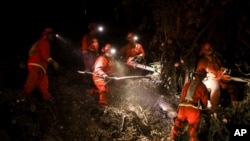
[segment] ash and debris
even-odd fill
[[[173,124],[173,119],[176,113],[177,106],[179,101],[179,95],[175,93],[171,93],[167,88],[161,85],[157,84],[149,79],[134,79],[114,81],[110,81],[111,88],[111,92],[109,96],[109,107],[100,107],[98,103],[98,95],[89,93],[90,92],[82,81],[84,76],[71,69],[62,68],[57,72],[50,72],[50,88],[51,92],[55,98],[55,101],[51,102],[42,101],[38,91],[35,91],[31,99],[23,99],[19,97],[20,89],[10,88],[1,88],[0,92],[1,116],[0,135],[4,141],[101,141],[167,141],[168,136]],[[204,111],[199,131],[200,137],[203,141],[218,140],[224,141],[229,139],[230,135],[230,131],[229,127],[236,124],[240,124],[249,125],[250,121],[249,100],[248,94],[245,99],[240,102],[235,106],[221,106],[220,111],[217,118],[211,118],[209,111]],[[184,141],[188,139],[184,131],[177,140]],[[246,88],[248,91],[249,87],[247,84]]]

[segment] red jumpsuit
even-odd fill
[[[126,60],[130,57],[134,57],[138,55],[141,55],[139,56],[143,57],[145,56],[145,52],[141,44],[137,43],[129,43],[121,49],[119,53],[120,53],[120,56],[124,57],[125,61]]]
[[[89,39],[89,44],[88,42],[87,50],[84,51],[83,54],[84,70],[87,71],[91,71],[93,70],[93,66],[96,60],[99,55],[99,42],[97,38],[93,38]]]
[[[87,51],[89,46],[90,46],[92,38],[95,38],[96,37],[97,29],[97,25],[95,23],[91,23],[88,25],[89,31],[90,29],[89,33],[85,34],[82,39],[82,52],[86,52]]]
[[[107,57],[104,55],[98,57],[94,65],[93,78],[94,83],[98,90],[99,94],[99,103],[102,105],[107,105],[108,103],[108,99],[107,97],[109,92],[109,88],[105,81],[101,76],[105,75],[112,76],[114,72],[114,60],[113,62],[112,58]]]
[[[51,97],[51,95],[49,91],[48,90],[49,82],[48,78],[47,73],[48,64],[51,58],[50,55],[50,44],[46,36],[43,36],[37,45],[37,47],[34,52],[33,55],[30,56],[28,60],[28,75],[25,83],[23,89],[24,94],[28,95],[29,97],[36,87],[37,87],[41,93],[43,99],[45,100],[49,100]]]
[[[122,48],[121,49],[119,53],[120,56],[125,60],[127,64],[129,64],[129,60],[134,57],[138,55],[142,57],[142,59],[145,55],[145,52],[141,44],[137,43],[128,43],[127,45]],[[129,67],[127,68],[125,68],[125,75],[137,75],[141,74],[141,71],[138,71],[134,69],[134,68],[129,65]]]
[[[211,108],[212,112],[217,112],[217,110],[220,100],[220,88],[225,89],[227,89],[231,97],[232,104],[234,104],[237,100],[237,89],[236,91],[235,87],[229,87],[228,83],[226,82],[230,81],[230,76],[226,74],[222,68],[222,63],[220,59],[214,52],[214,50],[210,43],[206,42],[202,45],[200,55],[202,55],[201,59],[198,62],[196,70],[198,70],[205,69],[207,72],[207,77],[203,82],[210,91],[211,91],[210,94]]]
[[[89,40],[90,42],[88,46],[87,50],[86,50],[82,52],[84,54],[82,54],[83,56],[84,70],[88,72],[92,72],[93,70],[93,66],[95,62],[99,55],[99,42],[97,38],[91,38],[93,39]],[[92,80],[92,76],[90,75],[85,75],[84,80],[85,86],[90,86],[91,88],[95,85],[94,84]],[[92,90],[94,90],[93,88]]]
[[[88,49],[88,48],[90,45],[92,41],[91,41],[93,37],[94,39],[94,35],[88,34],[87,34],[83,36],[82,41],[82,52],[86,52]]]
[[[208,77],[203,82],[206,86],[211,92],[210,94],[211,108],[212,112],[216,112],[219,103],[220,97],[220,88],[219,79],[216,78],[219,78],[221,66],[220,60],[216,57],[215,56],[211,56],[211,59],[210,59],[205,56],[198,61],[197,68],[197,70],[204,69],[206,70],[208,74],[207,75]]]
[[[188,133],[190,138],[189,141],[196,141],[197,139],[197,130],[199,125],[201,112],[201,107],[207,107],[208,93],[206,86],[199,80],[192,80],[187,83],[184,86],[182,90],[181,97],[181,101],[179,105],[178,110],[177,116],[174,121],[174,126],[171,131],[170,136],[171,139],[174,140],[178,133],[178,131],[184,128],[184,124],[187,120],[189,127]]]

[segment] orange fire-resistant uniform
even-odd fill
[[[112,58],[110,57],[104,56],[106,55],[102,55],[98,57],[94,65],[93,75],[93,79],[94,83],[98,90],[99,96],[99,101],[100,105],[107,105],[108,103],[109,86],[106,83],[105,78],[104,80],[103,76],[112,76],[114,73],[114,62]]]
[[[197,70],[204,69],[207,71],[208,75],[208,76],[203,82],[206,86],[211,92],[210,94],[211,108],[212,112],[216,112],[219,103],[220,97],[220,87],[219,80],[215,78],[220,74],[218,74],[220,69],[221,65],[218,59],[219,58],[214,57],[210,62],[206,57],[204,57],[200,59],[197,66]]]
[[[86,52],[87,51],[89,46],[91,45],[93,37],[94,38],[96,38],[95,35],[89,34],[87,34],[83,36],[82,41],[82,52]]]
[[[144,58],[145,56],[145,52],[142,45],[138,43],[129,43],[127,44],[122,48],[121,49],[119,52],[120,57],[124,59],[125,60],[127,65],[124,69],[125,75],[139,75],[141,74],[141,70],[139,69],[134,68],[132,63],[132,66],[130,60],[134,58],[132,57],[141,56],[139,57]]]
[[[23,92],[25,94],[29,97],[36,87],[37,87],[42,95],[42,98],[45,100],[49,100],[51,97],[51,95],[48,89],[49,83],[48,77],[47,74],[48,63],[52,61],[52,59],[50,56],[50,49],[51,47],[49,42],[46,36],[44,36],[37,42],[37,46],[35,49],[33,54],[29,57],[28,62],[28,75],[26,81],[24,85]]]
[[[207,73],[207,76],[203,82],[210,91],[210,98],[209,98],[211,102],[211,111],[216,113],[217,111],[220,100],[220,88],[226,89],[227,85],[225,82],[229,81],[229,76],[223,72],[226,69],[223,69],[221,60],[220,59],[214,52],[212,46],[211,47],[210,43],[204,43],[204,44],[201,49],[201,57],[197,64],[196,70],[198,70],[205,69]],[[234,92],[236,91],[232,91],[231,98],[232,101],[236,101],[235,96],[233,96],[238,94]]]
[[[93,66],[96,60],[99,55],[99,42],[97,38],[91,38],[89,45],[86,51],[84,52],[83,53],[84,70],[87,71],[93,71]]]
[[[81,46],[82,44],[82,52],[86,52],[87,51],[89,46],[90,46],[92,42],[92,38],[96,38],[97,29],[97,25],[95,23],[91,23],[88,25],[89,31],[90,29],[89,33],[88,33],[83,36]]]
[[[141,55],[139,56],[143,57],[145,56],[145,52],[141,44],[137,43],[129,43],[121,49],[119,53],[120,53],[120,56],[124,57],[125,61],[126,60],[130,57],[134,57],[138,55]]]
[[[206,87],[202,82],[201,80],[192,80],[187,83],[184,86],[182,90],[179,107],[178,106],[177,116],[174,120],[174,125],[171,131],[170,135],[170,139],[173,140],[177,137],[179,130],[183,129],[184,127],[184,123],[187,122],[189,126],[188,133],[190,138],[189,141],[196,141],[197,139],[197,130],[199,125],[201,112],[202,107],[206,107],[207,105],[208,96],[208,92]]]

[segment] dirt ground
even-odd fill
[[[90,93],[90,88],[88,84],[84,83],[84,75],[77,73],[76,69],[67,69],[62,67],[58,72],[50,71],[50,90],[56,100],[50,102],[42,101],[38,91],[34,92],[31,99],[23,99],[17,94],[20,94],[20,88],[16,87],[5,87],[0,89],[0,110],[1,114],[0,135],[3,141],[112,141],[167,141],[168,136],[173,124],[173,119],[176,113],[176,109],[179,101],[179,96],[170,92],[164,87],[147,78],[140,79],[118,80],[120,81],[111,80],[108,84],[111,88],[111,92],[109,96],[109,107],[100,107],[98,103],[98,95]],[[208,111],[204,111],[202,116],[201,125],[199,129],[199,136],[202,141],[224,141],[230,139],[230,133],[232,125],[249,125],[250,120],[249,103],[248,97],[240,102],[237,106],[233,107],[228,104],[221,104],[220,111],[217,118],[212,118]],[[183,141],[188,140],[185,128],[178,140]],[[229,102],[225,99],[224,103]]]

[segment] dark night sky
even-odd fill
[[[93,21],[104,25],[106,29],[105,35],[112,35],[113,33],[122,29],[114,21],[114,11],[115,7],[121,0],[110,0],[108,5],[107,1],[97,0],[45,0],[41,1],[37,0],[7,0],[5,1],[1,1],[1,24],[2,42],[0,53],[0,87],[8,81],[13,82],[12,78],[15,77],[15,71],[21,61],[26,62],[28,50],[31,46],[41,35],[42,30],[46,27],[52,27],[56,31],[71,41],[71,45],[63,46],[57,51],[60,55],[60,51],[65,52],[63,49],[68,50],[67,55],[72,55],[75,49],[70,47],[80,47],[81,37],[88,31],[87,24]],[[123,38],[125,37],[115,36],[117,38]],[[18,78],[23,75],[17,74]]]
[[[63,1],[59,0],[54,0],[32,1],[26,0],[22,1],[15,0],[11,0],[4,2],[7,8],[3,13],[3,22],[4,28],[2,29],[6,32],[5,37],[5,42],[8,47],[11,42],[11,46],[17,46],[21,47],[30,45],[33,41],[40,37],[42,30],[46,27],[53,27],[56,31],[67,35],[74,40],[79,41],[82,35],[87,32],[87,24],[92,21],[95,21],[99,23],[105,23],[110,25],[111,27],[114,22],[114,8],[118,1],[110,0],[108,5],[106,1],[96,0],[67,0]]]
[[[114,37],[120,39],[124,38],[126,32],[124,32],[124,28],[126,28],[115,21],[115,8],[122,0],[110,0],[106,1],[102,0],[45,0],[41,1],[35,0],[34,1],[28,0],[10,0],[1,2],[5,4],[0,4],[6,9],[1,9],[2,19],[1,21],[4,38],[4,45],[5,49],[12,51],[14,47],[14,50],[27,50],[34,41],[39,38],[41,33],[44,28],[49,26],[53,28],[58,32],[66,35],[70,38],[76,42],[80,42],[83,34],[87,32],[87,24],[92,21],[95,21],[99,23],[103,23],[106,27],[105,35],[115,35],[111,37]],[[1,54],[9,54],[2,51],[1,50]]]

